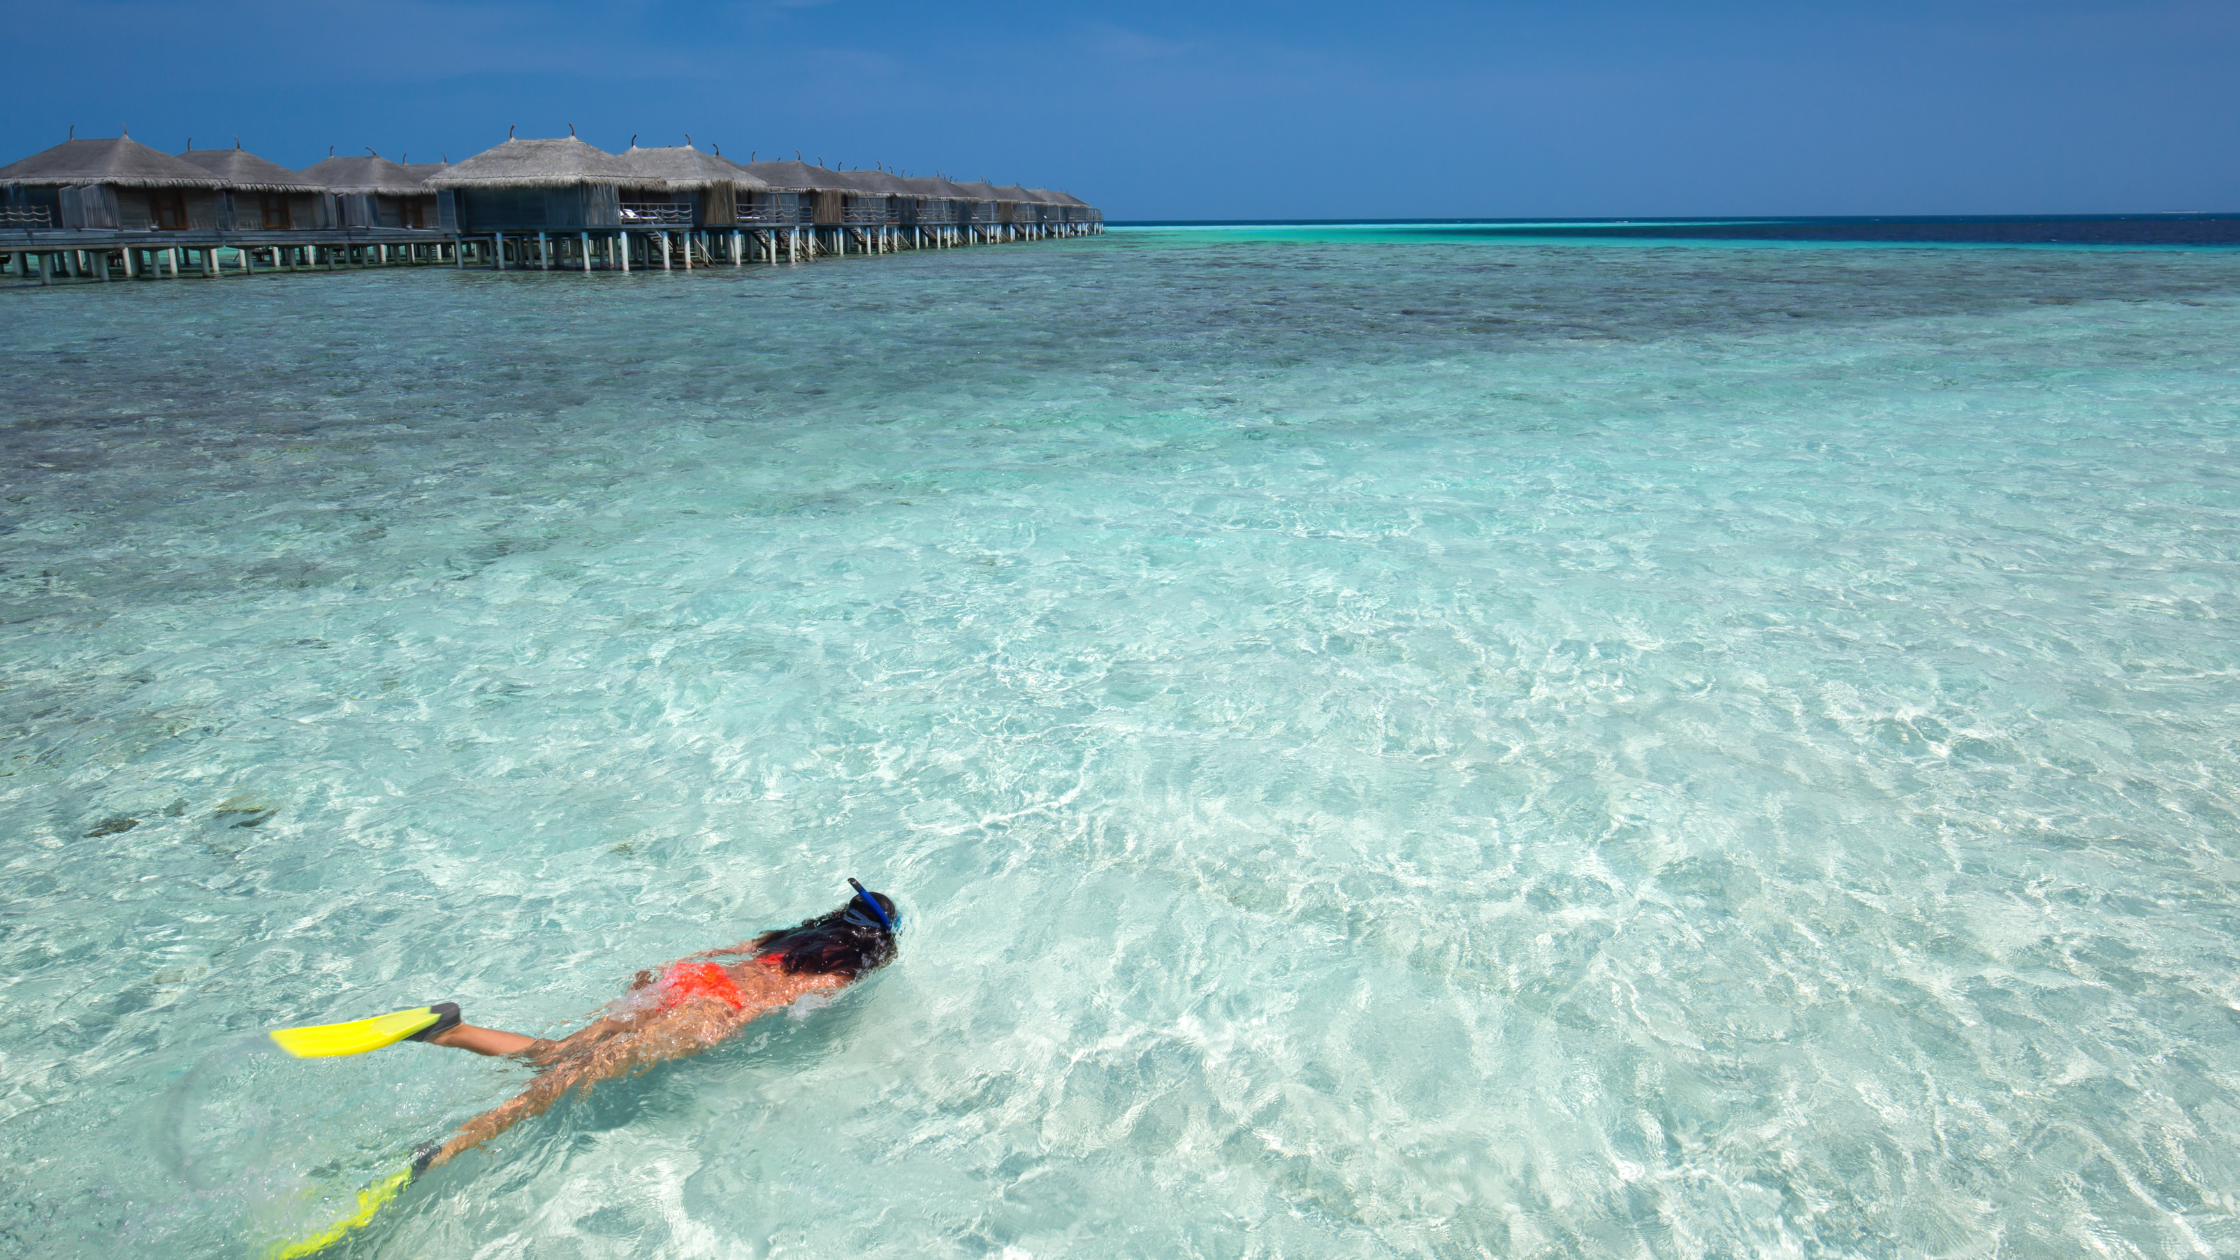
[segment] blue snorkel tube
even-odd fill
[[[869,909],[878,926],[883,928],[891,937],[898,933],[897,925],[878,901],[857,879],[850,877],[847,881],[855,891],[857,900]],[[851,902],[846,918],[871,927],[872,921],[863,918]]]

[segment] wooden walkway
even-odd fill
[[[0,229],[0,284],[10,287],[121,280],[203,277],[396,266],[445,266],[499,270],[598,271],[666,270],[808,262],[821,259],[1078,237],[1102,233],[1101,222],[1039,223],[972,222],[937,224],[743,224],[731,229],[686,226],[605,228],[558,232],[486,232],[470,234],[397,228],[248,231],[200,229],[145,231],[46,229]]]

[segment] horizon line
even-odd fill
[[[1262,217],[1173,219],[1108,219],[1105,226],[1172,227],[1207,226],[1361,226],[1500,225],[1536,226],[1570,224],[1620,226],[1650,226],[1663,224],[1842,223],[1941,222],[1964,223],[2041,222],[2111,222],[2157,220],[2240,219],[2240,209],[2076,212],[2026,212],[1987,214],[1925,214],[1903,213],[1829,215],[1791,215],[1777,214],[1481,217],[1331,218],[1288,218]]]

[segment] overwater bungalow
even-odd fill
[[[625,186],[647,187],[645,178],[615,156],[571,137],[546,139],[511,139],[465,160],[424,181],[424,185],[452,196],[458,230],[466,233],[561,231],[616,228],[621,225],[619,190]]]
[[[897,177],[881,171],[856,169],[839,172],[842,179],[849,185],[848,206],[853,213],[847,216],[851,222],[889,226],[901,226],[914,218],[914,204],[905,207],[905,202],[914,203],[916,199]]]
[[[732,163],[743,177],[756,179],[762,186],[749,190],[742,187],[735,192],[737,221],[742,227],[754,229],[777,229],[796,226],[804,222],[802,207],[806,198],[813,198],[813,194],[805,194],[802,190],[777,187],[748,169],[746,164]]]
[[[124,137],[71,139],[0,169],[0,227],[27,229],[103,229],[180,231],[217,228],[224,213],[224,180],[205,169]]]
[[[1075,226],[1085,226],[1101,221],[1101,216],[1085,202],[1061,190],[1037,190],[1043,193],[1052,216],[1052,221],[1066,226],[1069,230]]]
[[[644,176],[619,158],[573,137],[508,140],[424,181],[451,204],[451,220],[460,234],[489,237],[492,263],[503,270],[507,265],[552,267],[556,248],[566,251],[568,235],[576,238],[580,256],[566,265],[590,268],[594,261],[593,239],[596,235],[610,257],[601,261],[613,266],[613,243],[628,243],[622,235],[621,188],[661,189],[661,181]],[[533,257],[528,243],[536,240]]]
[[[738,162],[725,158],[723,162],[737,171],[741,183],[735,187],[737,224],[753,229],[790,227],[803,222],[801,208],[805,200],[801,190],[777,186],[750,168],[751,164]],[[745,180],[755,181],[750,187]]]
[[[1062,204],[1053,193],[1046,189],[1038,188],[1026,188],[1036,215],[1037,222],[1045,226],[1058,224],[1064,221]]]
[[[766,190],[761,180],[721,157],[691,149],[633,149],[631,154],[611,155],[572,137],[553,139],[513,139],[455,165],[426,182],[456,198],[457,231],[484,249],[492,265],[593,270],[706,265],[717,261],[744,262],[751,246],[770,261],[779,261],[774,233],[749,240],[741,232],[736,202],[742,189],[750,196]]]
[[[893,245],[884,229],[889,218],[884,191],[875,191],[848,174],[798,160],[744,163],[745,169],[768,184],[780,212],[788,248],[808,255],[880,252]]]
[[[690,145],[669,147],[640,147],[634,144],[617,158],[645,177],[646,183],[622,188],[621,215],[624,224],[643,226],[681,225],[728,233],[738,230],[742,197],[751,205],[756,194],[770,192],[768,183],[720,155],[702,152]]]
[[[1085,229],[1102,222],[1101,213],[1087,203],[1069,193],[1059,190],[1049,194],[1062,216],[1061,221],[1071,228],[1079,227]]]
[[[509,140],[461,163],[406,164],[375,156],[330,159],[297,173],[235,147],[169,156],[125,138],[69,141],[0,169],[0,265],[13,277],[53,280],[233,275],[426,263],[599,270],[784,261],[1036,238],[1062,220],[1067,235],[1094,232],[1094,211],[1079,205],[1035,219],[1017,210],[1036,194],[870,171],[836,171],[802,161],[741,164],[685,146],[606,153],[573,137]]]
[[[325,190],[319,182],[242,149],[238,144],[232,149],[189,149],[178,155],[180,159],[220,179],[225,185],[220,194],[219,221],[237,231],[286,231],[315,229],[330,226],[323,195]]]
[[[376,155],[366,156],[332,156],[304,170],[303,177],[316,182],[329,197],[330,225],[348,228],[450,229],[453,225],[442,221],[437,193],[405,167]]]
[[[1039,222],[1034,196],[1021,186],[996,186],[994,190],[997,195],[999,223],[1020,227],[1029,226]]]
[[[299,173],[298,178],[317,187],[317,213],[294,223],[296,229],[312,228],[340,238],[326,254],[329,268],[339,262],[360,265],[385,265],[399,261],[425,263],[456,260],[455,222],[445,218],[439,194],[425,185],[425,175],[444,169],[440,163],[413,167],[370,153],[365,156],[331,156]],[[271,255],[279,265],[290,265],[284,254]],[[253,250],[262,242],[252,239],[242,244]],[[237,227],[246,230],[252,225],[237,217]]]
[[[960,206],[960,216],[970,227],[976,238],[992,238],[1001,222],[1000,211],[1001,197],[993,186],[982,182],[959,182],[955,185],[964,199]]]
[[[837,227],[846,221],[846,200],[853,188],[839,173],[804,161],[747,162],[743,168],[764,181],[771,190],[794,194],[798,211],[797,224]]]
[[[1042,221],[1045,225],[1058,226],[1068,222],[1067,206],[1061,194],[1045,188],[1028,188],[1029,192],[1035,195],[1040,210]]]
[[[903,177],[900,182],[917,198],[917,223],[922,228],[944,232],[970,219],[965,211],[970,201],[969,195],[951,181],[936,177]]]

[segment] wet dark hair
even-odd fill
[[[852,980],[893,960],[897,950],[893,933],[869,921],[853,896],[837,910],[807,920],[792,928],[763,933],[750,944],[757,958],[776,958],[786,974],[839,975]],[[894,902],[884,894],[870,892],[891,921],[897,913]]]

